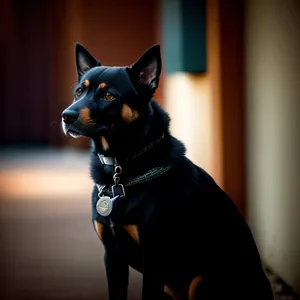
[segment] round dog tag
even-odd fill
[[[103,216],[108,216],[111,212],[113,208],[113,204],[110,197],[106,196],[101,196],[103,197],[100,197],[96,205],[96,209],[99,214]]]

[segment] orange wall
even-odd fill
[[[232,198],[241,212],[245,215],[245,156],[244,143],[245,145],[244,114],[244,38],[243,34],[244,26],[244,1],[234,0],[226,2],[221,0],[207,0],[207,25],[208,47],[208,73],[210,77],[211,99],[212,103],[213,149],[213,169],[220,180],[221,185],[224,189]]]

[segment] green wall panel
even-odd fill
[[[198,73],[206,72],[206,0],[162,0],[162,26],[164,54],[164,59],[165,69],[167,73],[183,72]]]

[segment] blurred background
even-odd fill
[[[230,195],[250,225],[265,265],[296,292],[300,294],[300,91],[299,77],[300,65],[300,0],[130,0],[126,1],[78,0],[2,0],[1,52],[0,56],[4,87],[1,99],[0,162],[0,263],[1,299],[55,299],[64,300],[107,299],[106,281],[103,266],[103,248],[92,228],[90,198],[92,183],[89,177],[88,155],[89,141],[83,138],[75,140],[64,136],[61,129],[61,111],[72,102],[72,86],[76,79],[74,52],[75,41],[82,43],[105,65],[131,65],[149,47],[158,42],[162,46],[163,74],[155,99],[171,114],[171,132],[186,144],[188,157],[208,171],[222,188]],[[141,284],[139,275],[132,270],[129,299],[139,299]],[[283,288],[280,284],[275,292],[280,292]]]

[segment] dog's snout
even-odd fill
[[[62,114],[63,121],[67,124],[71,124],[75,122],[78,118],[79,117],[79,113],[73,110],[72,110],[66,109],[68,110],[65,110]]]

